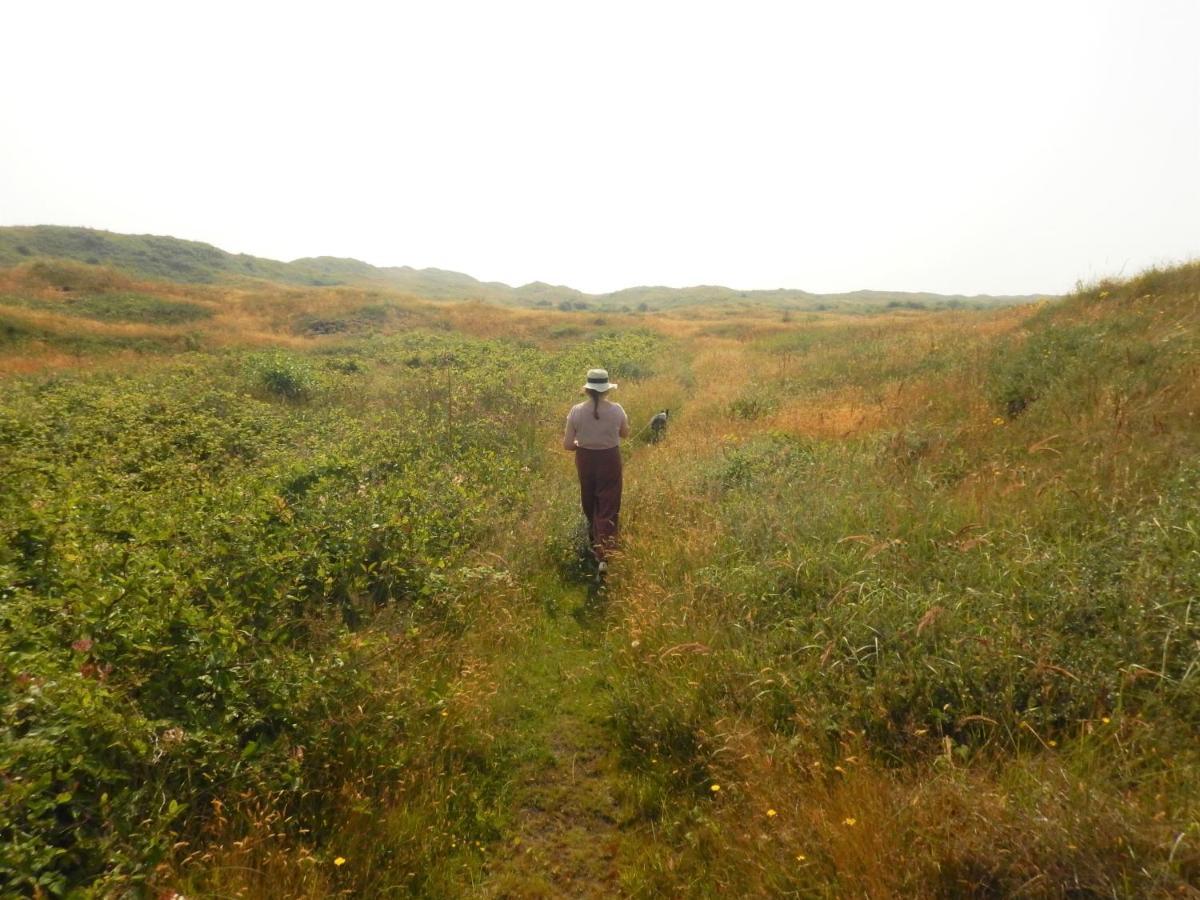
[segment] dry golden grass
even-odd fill
[[[419,328],[446,329],[483,338],[505,337],[547,350],[600,331],[645,326],[652,320],[623,314],[512,309],[476,302],[440,304],[389,291],[347,287],[298,287],[264,284],[253,286],[189,285],[133,279],[113,270],[80,267],[82,283],[68,292],[42,278],[34,268],[27,266],[0,270],[0,293],[48,304],[65,303],[99,292],[125,291],[194,303],[213,313],[210,318],[174,325],[102,322],[73,315],[58,315],[52,310],[0,304],[0,310],[19,324],[46,332],[47,339],[0,344],[0,372],[17,374],[90,365],[86,358],[99,352],[64,354],[57,342],[102,337],[120,340],[154,339],[188,341],[190,346],[205,348],[260,348],[313,349],[371,333],[389,334]]]
[[[799,758],[771,736],[726,723],[730,765],[719,777],[722,789],[713,804],[711,836],[721,860],[712,877],[729,872],[730,886],[745,896],[769,897],[791,892],[819,896],[862,897],[1004,896],[1013,892],[1030,897],[1057,896],[1076,879],[1103,880],[1107,854],[1133,852],[1126,839],[1132,815],[1140,832],[1149,836],[1164,830],[1155,823],[1157,807],[1129,809],[1117,794],[1099,795],[1052,760],[1015,760],[990,771],[961,767],[948,757],[915,771],[892,773],[869,764],[860,748],[848,747],[835,765]]]
[[[74,370],[81,371],[114,365],[119,366],[130,362],[129,358],[109,358],[102,360],[82,357],[77,354],[68,354],[51,348],[35,346],[27,349],[21,355],[0,355],[0,377],[37,375],[52,372]]]
[[[188,330],[169,326],[120,322],[105,322],[59,314],[54,312],[19,308],[10,308],[5,311],[7,317],[19,325],[45,332],[51,336],[92,337],[96,336],[122,338],[131,340],[182,337]]]

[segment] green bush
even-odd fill
[[[253,359],[250,363],[250,369],[257,386],[269,396],[290,401],[302,402],[312,399],[321,384],[315,371],[309,363],[297,357],[279,353],[272,353]]]
[[[730,402],[727,411],[732,418],[750,421],[754,421],[766,417],[775,411],[777,405],[774,399],[757,390]]]
[[[180,840],[198,840],[216,802],[267,796],[288,812],[291,829],[319,829],[332,813],[340,780],[356,770],[398,782],[413,759],[436,753],[439,772],[472,772],[473,791],[500,789],[503,779],[463,743],[428,748],[419,736],[435,726],[451,656],[397,655],[391,643],[424,628],[448,641],[463,629],[469,605],[508,583],[473,557],[499,512],[519,506],[533,459],[523,432],[573,387],[590,359],[636,362],[654,343],[648,335],[616,336],[554,354],[441,334],[410,333],[332,360],[336,372],[371,371],[384,379],[381,396],[364,395],[362,385],[342,405],[310,358],[293,352],[206,357],[139,375],[76,375],[9,383],[0,400],[0,705],[0,893],[64,895],[86,888],[101,896],[142,889]],[[464,795],[452,811],[464,835],[489,836],[486,802]],[[376,697],[375,668],[389,659],[410,670],[404,691]],[[402,364],[415,354],[438,362],[428,370]],[[390,629],[361,630],[382,615],[394,623]],[[452,418],[426,418],[449,400]],[[510,389],[516,372],[526,381],[522,395]],[[347,708],[368,711],[348,720]]]
[[[190,301],[165,299],[149,295],[126,292],[102,292],[96,294],[74,295],[56,303],[43,302],[29,305],[63,314],[106,321],[142,323],[165,325],[183,324],[209,318],[214,314],[210,308]]]
[[[1051,322],[1033,333],[1021,343],[1007,345],[995,356],[991,378],[993,399],[1004,414],[1011,418],[1019,415],[1059,384],[1075,377],[1082,371],[1102,366],[1108,356],[1105,340],[1109,328],[1099,325],[1058,325]]]

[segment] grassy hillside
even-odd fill
[[[368,285],[433,300],[480,300],[510,305],[547,308],[644,311],[701,305],[745,305],[797,310],[875,310],[887,308],[945,308],[1020,304],[1041,298],[1034,296],[967,296],[901,292],[867,291],[820,295],[798,290],[746,291],[704,286],[687,288],[635,287],[608,294],[590,295],[571,288],[536,282],[515,288],[496,282],[481,282],[466,274],[431,268],[377,267],[352,259],[321,257],[282,262],[241,254],[231,254],[210,245],[167,237],[122,235],[99,230],[53,226],[0,227],[0,267],[17,265],[41,257],[110,266],[135,277],[193,283],[217,283],[243,279],[261,279],[295,285]]]
[[[642,457],[623,580],[607,635],[614,728],[634,777],[637,809],[667,835],[671,853],[652,851],[642,861],[642,888],[669,893],[683,883],[734,896],[1154,896],[1194,890],[1200,877],[1200,629],[1194,611],[1200,584],[1200,264],[1089,289],[1061,303],[983,316],[919,317],[882,324],[819,322],[739,340],[695,339],[689,361],[695,388],[658,387],[659,400],[683,408],[671,445]]]
[[[781,315],[761,308],[641,316],[436,304],[375,287],[159,282],[101,266],[35,260],[0,271],[0,840],[0,894],[56,896],[764,897],[1192,896],[1200,887],[1200,371],[1200,263],[1095,286],[1059,302],[1001,309]],[[606,592],[591,590],[581,561],[573,465],[557,447],[562,417],[589,365],[611,369],[639,433],[627,443],[623,549]],[[660,408],[672,409],[667,440],[650,445],[639,428]]]
[[[494,286],[484,285],[468,276],[433,269],[415,270],[407,267],[380,269],[357,260],[331,257],[305,258],[286,263],[243,254],[232,254],[204,243],[150,235],[124,235],[99,230],[54,226],[0,227],[0,266],[18,265],[40,257],[110,266],[136,277],[192,283],[210,283],[251,278],[298,285],[334,285],[373,283],[430,297],[501,299]]]

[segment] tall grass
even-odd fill
[[[634,775],[634,795],[671,850],[648,849],[633,883],[640,892],[759,895],[1129,895],[1188,890],[1200,875],[1200,630],[1195,605],[1200,592],[1200,395],[1195,390],[1200,266],[1092,288],[1042,309],[774,329],[764,336],[691,333],[699,378],[672,422],[671,446],[644,457],[608,645],[614,731]]]

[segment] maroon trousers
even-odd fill
[[[619,447],[600,450],[579,448],[574,452],[580,486],[581,504],[589,525],[589,537],[594,555],[598,561],[606,561],[607,556],[616,544],[622,489],[622,462]]]

